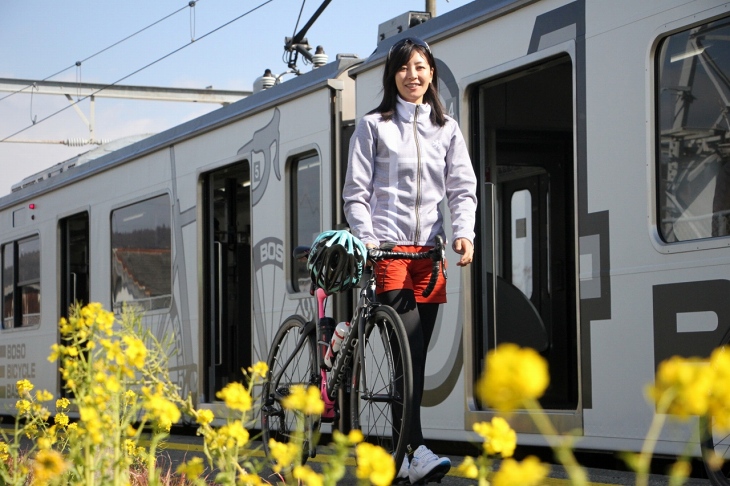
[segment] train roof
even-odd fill
[[[15,205],[28,199],[51,191],[129,161],[209,131],[319,89],[328,85],[329,81],[362,60],[352,55],[338,55],[336,60],[316,69],[259,92],[194,119],[125,146],[82,164],[71,165],[69,169],[61,171],[57,166],[52,166],[46,172],[57,172],[54,176],[43,179],[16,190],[0,199],[0,209]],[[84,153],[65,162],[84,158]]]
[[[350,71],[350,75],[354,77],[360,72],[366,71],[375,65],[383,62],[391,46],[403,38],[413,36],[417,37],[431,43],[447,38],[486,22],[538,1],[539,0],[477,0],[442,15],[433,18],[423,23],[408,29],[401,33],[387,38],[380,42],[374,52],[361,64]]]

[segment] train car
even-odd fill
[[[171,355],[171,371],[184,396],[191,394],[199,404],[215,402],[215,392],[231,381],[241,381],[241,369],[266,358],[269,344],[281,320],[292,313],[312,314],[306,269],[285,258],[296,244],[310,242],[323,228],[335,226],[336,194],[328,190],[339,175],[342,146],[341,117],[354,118],[354,81],[345,74],[346,68],[359,60],[344,55],[334,62],[194,120],[97,158],[83,156],[61,165],[1,199],[3,278],[3,325],[0,349],[0,404],[13,406],[16,380],[27,377],[39,387],[61,392],[57,366],[47,362],[50,346],[58,340],[57,322],[73,302],[98,302],[117,312],[127,303],[143,310],[145,322],[159,338],[174,336],[175,348]]]
[[[552,381],[541,403],[558,431],[577,434],[579,448],[610,451],[639,450],[655,412],[643,393],[659,362],[674,355],[705,356],[726,341],[730,325],[730,177],[727,111],[730,101],[730,4],[719,1],[479,0],[383,39],[367,59],[346,56],[202,117],[23,187],[0,200],[3,326],[0,347],[0,402],[12,404],[15,380],[28,377],[42,387],[60,391],[57,367],[44,359],[58,336],[56,324],[72,301],[98,301],[114,309],[131,302],[145,309],[145,321],[161,336],[173,331],[177,350],[173,358],[174,377],[203,406],[216,406],[215,392],[230,381],[240,379],[240,368],[264,358],[277,325],[291,313],[314,316],[305,269],[289,255],[295,246],[308,243],[322,230],[345,226],[340,197],[353,123],[379,103],[383,66],[389,47],[407,34],[428,41],[438,63],[440,92],[449,114],[460,122],[479,182],[475,264],[463,269],[451,265],[447,289],[449,302],[442,307],[428,357],[423,417],[426,438],[473,442],[472,424],[495,415],[475,397],[474,389],[488,351],[504,341],[536,349],[548,360]],[[660,454],[681,454],[689,441],[699,455],[695,419],[664,432],[656,448]],[[544,445],[546,441],[524,411],[511,417],[521,444]],[[333,316],[346,320],[352,299],[336,298]]]

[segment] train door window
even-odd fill
[[[252,204],[251,173],[248,161],[243,161],[202,175],[204,206],[204,290],[206,323],[203,331],[205,356],[206,378],[204,396],[214,400],[217,392],[230,382],[241,382],[246,378],[241,371],[252,364],[253,278],[253,259],[260,258],[260,253],[252,255],[252,229],[251,208]],[[266,298],[274,298],[267,293]]]
[[[60,312],[62,316],[68,317],[70,307],[75,304],[83,305],[89,302],[89,216],[86,211],[63,219],[59,223],[59,228],[61,255],[61,307]]]
[[[321,199],[320,178],[320,158],[317,154],[295,159],[291,165],[291,206],[290,210],[292,227],[290,233],[292,235],[291,248],[302,245],[310,246],[321,231],[321,218],[320,203]],[[305,262],[293,261],[291,278],[293,290],[297,292],[309,291],[310,279]]]
[[[40,240],[38,236],[34,236],[3,245],[2,252],[3,261],[2,265],[3,309],[3,329],[34,326],[40,324],[40,307],[41,303],[40,286]]]
[[[111,215],[112,301],[114,312],[119,312],[124,303],[132,304],[143,311],[170,308],[172,295],[171,258],[171,220],[170,197],[166,194],[114,210]]]
[[[475,89],[472,100],[478,133],[472,148],[480,188],[477,224],[477,241],[479,245],[475,254],[475,349],[474,376],[478,377],[483,367],[483,357],[498,344],[508,342],[535,349],[547,359],[551,374],[551,384],[540,402],[544,407],[563,410],[577,408],[578,398],[576,290],[573,146],[574,137],[573,68],[568,55],[532,65],[492,80]]]
[[[657,215],[658,231],[663,241],[670,243],[730,235],[730,120],[727,115],[727,101],[730,96],[730,18],[725,18],[670,35],[661,41],[656,58],[656,100],[657,114],[656,153]]]
[[[512,250],[512,262],[511,281],[529,299],[532,295],[533,286],[532,275],[532,212],[531,193],[527,190],[521,190],[514,193],[511,198],[512,236],[511,246]]]

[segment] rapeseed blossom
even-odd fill
[[[252,375],[254,377],[259,377],[264,379],[267,377],[269,369],[267,363],[262,361],[260,361],[247,369]]]
[[[712,417],[714,425],[719,429],[726,431],[730,430],[730,349],[724,346],[714,350],[710,357],[710,367],[714,373],[714,377],[712,391],[708,405],[708,411]]]
[[[243,412],[246,412],[250,410],[252,405],[252,399],[248,390],[240,383],[236,382],[232,382],[225,386],[223,389],[216,393],[216,397],[222,399],[229,408]]]
[[[300,481],[305,486],[323,486],[324,480],[322,476],[314,471],[308,466],[304,465],[297,465],[292,472],[292,476]]]
[[[500,411],[507,412],[524,405],[525,401],[540,398],[549,384],[547,361],[531,348],[523,348],[511,343],[501,345],[488,353],[484,372],[477,384],[476,390],[477,394],[487,405]]]
[[[290,468],[292,464],[296,461],[297,457],[301,454],[301,450],[298,444],[294,442],[284,443],[279,442],[273,439],[269,439],[268,447],[271,457],[274,459],[275,463],[272,468],[275,473],[279,473],[283,470]]]
[[[665,412],[681,417],[687,417],[691,415],[703,415],[707,412],[714,378],[712,369],[705,361],[698,358],[686,358],[675,356],[662,362],[657,369],[655,383],[647,388],[647,394],[657,404],[664,399],[669,401]]]
[[[530,456],[519,462],[511,458],[503,460],[499,471],[495,473],[492,482],[492,486],[535,486],[541,484],[543,480],[547,475],[550,469],[548,465],[541,463],[535,456]]]
[[[302,385],[295,385],[291,387],[289,395],[282,400],[282,406],[287,409],[300,411],[308,415],[321,415],[324,411],[324,403],[321,397],[320,391],[317,387],[311,386],[306,388]]]
[[[178,474],[182,474],[190,478],[197,478],[204,472],[205,466],[201,457],[193,457],[193,458],[179,466],[176,471]]]
[[[375,486],[386,486],[391,485],[396,473],[394,458],[382,448],[366,442],[357,445],[356,449],[357,461],[357,465],[356,474],[359,479],[368,480]]]
[[[473,430],[485,440],[483,446],[486,454],[491,455],[500,454],[504,457],[511,457],[516,447],[516,433],[509,425],[505,419],[501,417],[494,417],[491,422],[482,422],[474,424]]]
[[[33,478],[32,485],[46,485],[50,482],[59,478],[67,469],[68,465],[61,454],[57,451],[50,449],[42,449],[37,453],[32,466],[33,474]]]
[[[176,405],[165,397],[162,389],[158,387],[153,394],[149,388],[145,387],[142,392],[146,395],[143,403],[143,407],[147,412],[146,418],[155,422],[160,429],[169,431],[172,425],[180,420],[181,416],[180,411]]]
[[[464,460],[457,466],[456,471],[458,474],[462,475],[467,478],[472,479],[477,479],[479,476],[479,468],[476,463],[473,457],[469,456],[465,456]]]
[[[122,340],[126,346],[124,354],[128,364],[138,369],[142,369],[144,366],[147,353],[147,348],[142,340],[133,336],[123,336]]]
[[[215,418],[214,414],[211,410],[207,409],[200,409],[195,412],[196,422],[201,425],[210,424]]]
[[[16,387],[18,394],[22,397],[29,393],[35,387],[28,379],[23,379],[16,382]]]

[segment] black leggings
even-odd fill
[[[413,408],[410,416],[411,422],[409,444],[413,450],[424,443],[422,431],[420,411],[425,381],[425,365],[427,352],[434,328],[437,316],[439,304],[417,304],[413,290],[409,289],[402,289],[385,292],[378,295],[378,301],[394,308],[401,318],[406,330],[411,354],[413,373]],[[393,412],[396,421],[403,413],[394,407]]]

